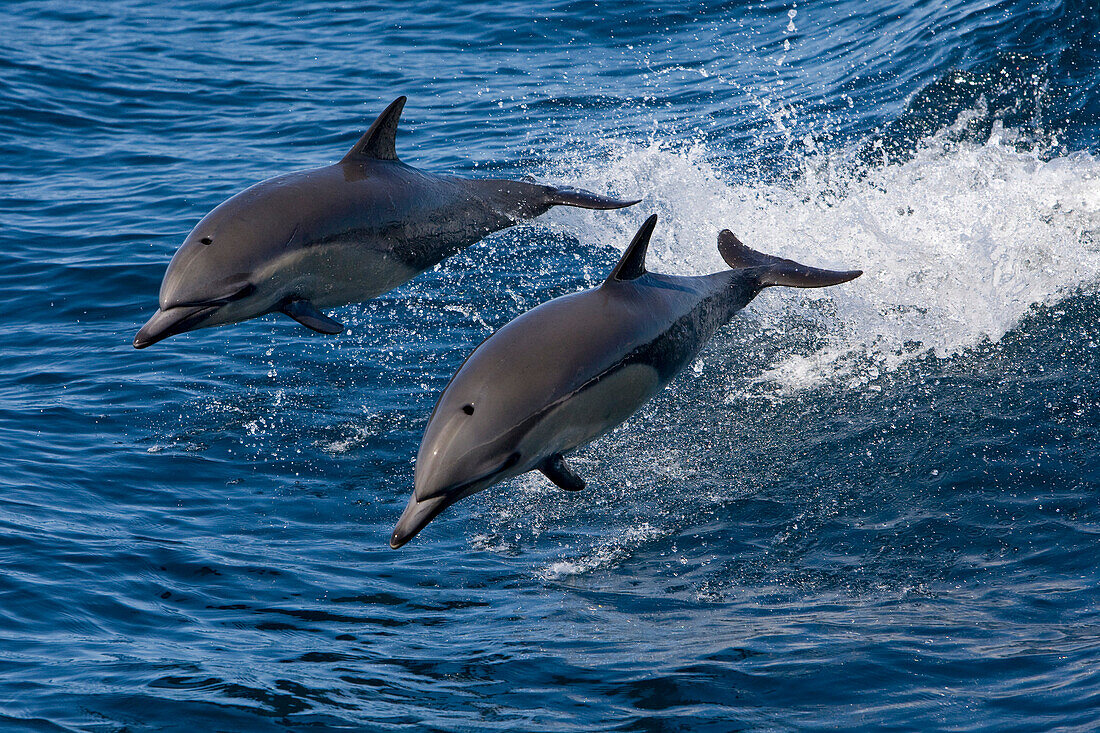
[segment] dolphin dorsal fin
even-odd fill
[[[395,147],[395,139],[400,115],[407,100],[406,96],[400,96],[389,105],[377,118],[368,130],[344,157],[340,163],[345,163],[366,160],[398,160]]]
[[[652,215],[645,221],[628,246],[617,265],[610,274],[604,284],[620,281],[627,281],[635,279],[646,273],[645,266],[645,259],[649,242],[657,220],[657,215]]]

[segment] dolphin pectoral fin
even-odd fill
[[[550,191],[549,200],[550,205],[564,205],[588,209],[607,210],[625,208],[638,203],[642,200],[622,200],[600,195],[583,190],[566,187],[555,187]]]
[[[728,228],[719,234],[718,245],[720,253],[725,261],[731,268],[757,270],[757,280],[761,287],[765,287],[778,285],[803,288],[813,288],[831,286],[852,280],[863,274],[861,270],[835,271],[811,267],[786,259],[756,251],[742,244]]]
[[[570,491],[580,491],[586,486],[585,481],[570,468],[561,454],[554,454],[545,460],[538,466],[538,470],[560,488]]]
[[[291,300],[282,306],[281,311],[282,312],[302,325],[316,332],[330,335],[341,333],[344,329],[344,325],[320,312],[309,300]]]

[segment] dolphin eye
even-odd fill
[[[468,415],[472,415],[474,412],[474,406],[471,404],[467,404],[462,407],[463,412]]]
[[[209,237],[204,237],[200,239],[200,242],[205,245],[211,245],[213,240]]]

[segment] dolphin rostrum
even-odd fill
[[[731,270],[698,277],[660,275],[645,271],[645,254],[657,218],[653,215],[644,223],[604,283],[596,288],[554,299],[519,316],[486,339],[469,356],[443,391],[429,420],[416,458],[414,491],[389,540],[393,549],[402,546],[452,503],[506,479],[536,469],[561,488],[576,492],[586,484],[566,463],[564,455],[616,427],[648,401],[694,358],[711,336],[765,287],[778,285],[807,288],[835,285],[858,277],[862,271],[829,271],[760,253],[743,245],[728,229],[718,235],[718,249]]]
[[[489,234],[562,205],[594,209],[615,209],[638,203],[609,198],[580,190],[502,179],[479,180],[427,173],[399,161],[395,149],[396,129],[406,98],[401,96],[391,104],[340,162],[325,167],[291,173],[261,182],[221,203],[199,222],[170,261],[159,292],[159,309],[137,333],[133,345],[140,349],[173,335],[201,328],[237,322],[279,311],[314,331],[333,335],[344,328],[320,310],[363,301],[387,292]]]

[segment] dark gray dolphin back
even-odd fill
[[[569,187],[556,187],[547,185],[499,179],[478,180],[473,179],[466,182],[472,192],[496,200],[505,205],[511,215],[517,218],[527,218],[543,213],[556,204],[598,210],[612,210],[634,205],[641,200],[620,200]],[[339,162],[343,165],[361,165],[375,160],[399,161],[396,151],[396,136],[402,111],[407,100],[406,96],[400,96],[381,113],[363,136]]]

